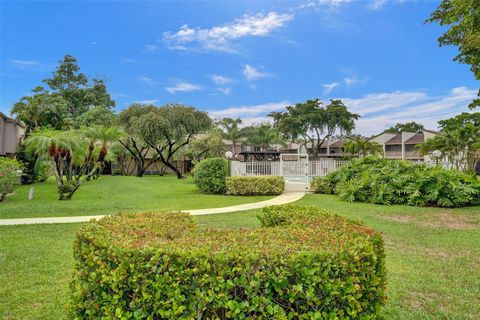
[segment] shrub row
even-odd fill
[[[188,214],[171,212],[115,215],[85,225],[78,231],[74,247],[75,267],[74,278],[71,284],[71,311],[76,319],[106,318],[139,319],[343,319],[351,318],[376,319],[385,300],[385,274],[383,241],[379,234],[365,226],[315,208],[294,206],[266,208],[260,216],[262,227],[251,229],[207,229],[197,226]]]
[[[379,158],[370,157],[356,160],[323,178],[318,177],[313,180],[311,186],[317,193],[337,194],[342,199],[350,202],[358,201],[382,204],[407,204],[417,206],[431,206],[456,207],[480,204],[480,178],[472,174],[455,170],[448,170],[438,167],[431,167],[406,161],[397,161]]]
[[[283,193],[285,189],[285,183],[283,177],[275,176],[235,176],[231,177],[226,177],[226,194],[246,196],[247,195],[277,195]]]

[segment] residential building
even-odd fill
[[[15,154],[18,144],[21,140],[25,133],[25,129],[24,126],[13,119],[0,112],[0,156],[6,156]]]
[[[426,130],[426,129],[418,133],[411,132],[393,133],[387,132],[383,132],[369,139],[369,141],[379,143],[383,148],[385,157],[389,159],[399,159],[417,161],[430,161],[431,159],[427,156],[421,155],[416,146],[423,143],[427,140],[436,136],[438,132],[431,130]]]

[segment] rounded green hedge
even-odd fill
[[[74,247],[75,267],[74,278],[72,282],[71,310],[75,319],[103,318],[140,319],[343,319],[351,318],[376,319],[385,300],[385,274],[383,241],[378,233],[362,225],[315,208],[295,206],[267,207],[259,217],[263,227],[248,229],[208,229],[197,226],[188,214],[171,212],[116,215],[88,223],[78,231]]]
[[[240,195],[244,196],[251,195],[278,195],[284,192],[285,188],[285,182],[283,177],[277,176],[234,176],[226,178],[226,194],[233,195]]]
[[[200,161],[195,167],[194,170],[194,182],[201,192],[212,194],[221,194],[225,193],[226,189],[226,185],[225,180],[227,176],[228,168],[228,164],[226,160],[221,158],[211,158]]]

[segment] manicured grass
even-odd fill
[[[161,210],[170,209],[180,210],[187,209],[198,209],[228,206],[260,201],[273,198],[269,196],[247,196],[243,197],[222,195],[207,195],[199,192],[193,182],[191,177],[179,180],[172,176],[145,176],[141,178],[120,176],[102,176],[99,180],[95,180],[84,183],[75,194],[71,201],[59,201],[57,197],[56,186],[53,180],[38,184],[22,186],[16,190],[14,195],[8,197],[5,203],[0,203],[0,218],[14,218],[95,215],[149,209]],[[34,197],[33,201],[28,201],[28,194],[31,187],[34,187]]]
[[[361,203],[348,204],[334,196],[320,195],[308,195],[298,203],[326,208],[341,215],[360,220],[382,232],[386,243],[388,280],[388,302],[384,310],[385,319],[480,319],[480,206],[460,209],[422,208],[406,206],[384,206]],[[77,225],[41,225],[0,227],[0,312],[0,319],[60,319],[67,318],[64,309],[68,302],[68,281],[73,262],[71,248]],[[200,224],[211,227],[254,227],[259,225],[255,216],[258,210],[225,214],[195,217]]]

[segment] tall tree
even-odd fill
[[[142,177],[147,169],[151,166],[158,160],[158,156],[143,139],[138,130],[136,123],[140,117],[156,110],[156,107],[152,105],[137,104],[133,104],[119,113],[119,122],[120,124],[128,135],[124,136],[119,142],[129,153],[135,164],[135,175],[138,177]],[[131,172],[127,173],[131,175]]]
[[[371,155],[379,155],[383,153],[383,149],[381,145],[375,142],[368,141],[368,140],[362,137],[350,137],[345,143],[343,147],[343,151],[348,154],[352,156],[359,157],[363,157]]]
[[[284,144],[284,140],[280,136],[280,132],[269,123],[263,123],[258,125],[249,127],[246,128],[246,134],[247,138],[245,142],[250,145],[259,146],[264,150],[268,150],[269,146],[273,144]]]
[[[247,132],[245,128],[240,128],[239,125],[241,125],[242,121],[240,118],[232,119],[234,118],[224,118],[217,122],[217,125],[222,131],[223,138],[232,142],[233,152],[234,155],[233,158],[236,159],[237,155],[236,151],[240,141],[246,137]]]
[[[194,136],[206,131],[211,128],[212,122],[207,113],[200,111],[195,108],[181,105],[167,105],[158,108],[140,117],[135,123],[141,137],[150,147],[156,151],[161,162],[170,169],[175,172],[178,179],[183,178],[183,174],[176,166],[173,161],[176,153],[183,147],[189,144]]]
[[[347,108],[341,100],[330,100],[330,104],[326,105],[319,99],[314,99],[291,106],[286,106],[287,112],[273,112],[268,115],[274,118],[274,125],[287,140],[296,140],[301,138],[306,148],[309,143],[315,155],[318,155],[321,146],[325,140],[331,138],[337,131],[341,135],[350,133],[355,127],[355,121],[359,118],[358,114],[349,112]]]
[[[226,147],[225,143],[223,141],[223,136],[220,130],[216,129],[204,134],[201,134],[194,137],[188,147],[184,149],[183,155],[187,156],[193,161],[198,161],[202,159],[213,157],[223,157]]]
[[[453,59],[457,62],[470,65],[471,70],[474,74],[477,80],[480,80],[480,1],[476,0],[443,0],[435,11],[431,15],[427,22],[436,22],[442,26],[448,26],[449,28],[438,40],[440,46],[444,46],[453,45],[458,47],[460,53]],[[472,109],[480,106],[480,98],[477,98],[468,106]],[[477,96],[480,96],[480,88]]]
[[[401,124],[403,123],[398,123],[394,126],[386,130],[386,132],[393,133],[409,132],[420,133],[425,129],[423,125],[413,121]]]

